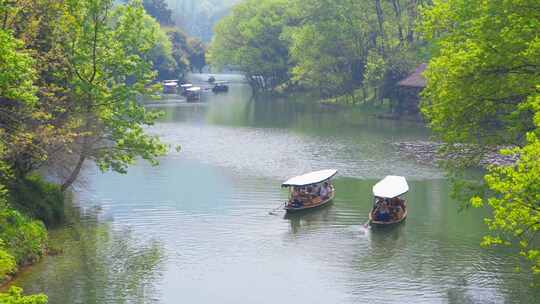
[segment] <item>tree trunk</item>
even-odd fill
[[[380,51],[383,58],[386,58],[386,52],[385,47],[386,39],[384,29],[384,17],[381,5],[381,1],[379,0],[375,0],[375,4],[376,10],[379,29],[379,34],[381,38],[381,40]]]
[[[408,20],[407,41],[411,45],[414,41],[414,33],[415,23],[417,16],[417,7],[418,5],[417,0],[409,0],[407,9],[408,13]]]
[[[399,0],[392,0],[392,3],[397,21],[398,29],[398,37],[400,42],[400,46],[402,46],[404,42],[403,28],[402,21],[401,7],[399,3]]]
[[[81,154],[77,163],[75,167],[68,178],[67,178],[61,186],[61,191],[63,192],[67,189],[74,183],[78,176],[87,157],[83,154]]]

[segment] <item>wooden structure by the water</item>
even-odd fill
[[[423,74],[428,64],[424,63],[419,65],[414,72],[404,79],[397,83],[400,88],[400,96],[399,101],[395,110],[398,113],[404,113],[415,114],[419,113],[420,94],[426,86],[426,80]]]
[[[288,180],[282,184],[282,187],[288,187],[290,190],[290,196],[284,208],[288,213],[297,212],[318,208],[326,205],[332,202],[335,196],[335,188],[329,181],[337,174],[337,170],[325,170],[317,171],[294,177]],[[320,189],[316,192],[312,191],[317,188]]]
[[[400,198],[409,191],[409,187],[404,177],[398,176],[387,176],[382,180],[380,181],[373,187],[374,203],[373,207],[369,213],[369,223],[376,226],[387,226],[399,223],[405,220],[407,216],[407,208],[405,199]]]

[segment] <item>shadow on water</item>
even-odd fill
[[[101,212],[98,207],[84,210],[74,207],[68,207],[72,223],[50,232],[51,245],[55,248],[59,248],[64,252],[55,256],[48,256],[29,271],[22,274],[13,284],[24,288],[25,292],[32,293],[42,292],[48,295],[50,304],[75,303],[93,304],[142,303],[154,303],[159,296],[154,286],[155,282],[159,279],[161,266],[164,259],[162,245],[157,241],[136,239],[128,228],[115,229],[113,225],[100,219]]]

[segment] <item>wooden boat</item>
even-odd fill
[[[181,84],[180,87],[181,95],[183,96],[187,96],[187,90],[193,87],[193,84],[189,83],[184,83],[186,84]]]
[[[321,207],[331,203],[335,196],[335,189],[333,185],[331,185],[330,180],[332,178],[337,174],[337,170],[325,170],[317,171],[294,177],[288,180],[281,185],[283,187],[288,187],[290,190],[290,195],[289,199],[285,204],[284,209],[289,213],[302,211]]]
[[[398,176],[386,176],[373,187],[374,203],[373,207],[369,214],[369,223],[378,226],[385,226],[397,224],[405,220],[407,216],[407,208],[405,199],[400,198],[409,191],[409,187],[404,177]]]
[[[177,93],[178,85],[178,81],[176,80],[165,80],[163,83],[163,93],[166,94],[175,94]]]
[[[226,81],[218,81],[214,83],[214,88],[213,86],[212,90],[214,93],[224,92],[228,92],[229,88]]]
[[[186,90],[186,98],[188,102],[190,102],[199,101],[201,98],[201,88],[199,87],[191,87],[187,89]]]

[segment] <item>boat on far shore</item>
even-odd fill
[[[178,85],[178,81],[176,80],[166,80],[162,82],[163,86],[163,93],[166,94],[175,94],[177,93]]]
[[[406,199],[400,198],[409,191],[409,187],[405,178],[401,176],[386,176],[386,177],[373,186],[374,204],[372,209],[369,214],[369,223],[376,226],[387,226],[400,223],[406,219],[407,215]]]
[[[213,92],[216,93],[224,92],[228,92],[229,89],[228,82],[224,81],[216,81],[215,83],[214,81],[214,86],[212,89]]]
[[[190,88],[186,89],[186,99],[188,102],[192,102],[199,101],[201,98],[201,93],[202,89],[200,87],[196,87],[194,86],[192,87],[188,87]]]

